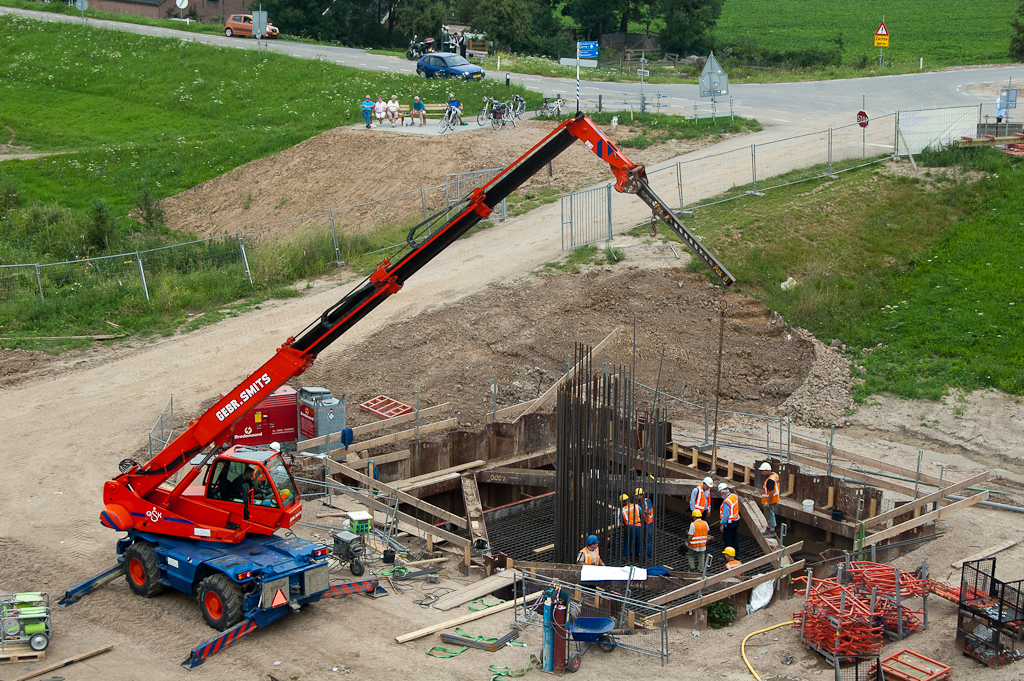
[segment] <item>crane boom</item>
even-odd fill
[[[483,219],[487,219],[494,207],[578,139],[609,164],[616,178],[616,190],[635,194],[728,286],[734,282],[732,275],[700,242],[650,188],[644,167],[630,162],[585,114],[566,120],[482,188],[472,191],[463,210],[435,230],[429,219],[409,232],[408,251],[393,263],[385,258],[371,275],[296,336],[288,339],[272,358],[222,398],[146,464],[133,465],[105,485],[102,524],[121,530],[132,528],[184,537],[200,536],[209,541],[238,542],[248,533],[271,534],[279,527],[288,527],[302,511],[298,502],[280,511],[275,522],[244,519],[203,502],[202,497],[183,496],[201,469],[217,452],[209,451],[170,491],[162,484],[209,446],[223,447],[235,423],[266,396],[307,369],[318,354],[396,292],[413,275]]]

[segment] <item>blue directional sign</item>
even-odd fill
[[[598,58],[598,41],[578,41],[578,50],[580,58]]]

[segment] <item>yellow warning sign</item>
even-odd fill
[[[889,47],[889,33],[883,21],[878,28],[874,36],[874,46],[879,47]]]

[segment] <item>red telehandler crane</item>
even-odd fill
[[[274,449],[242,446],[227,447],[234,424],[266,396],[307,369],[319,353],[397,291],[409,278],[491,212],[495,206],[578,139],[611,166],[617,191],[639,196],[728,287],[735,279],[650,189],[644,167],[630,162],[587,116],[579,114],[565,121],[485,186],[471,192],[459,214],[438,226],[442,212],[410,230],[404,252],[381,262],[373,273],[297,335],[286,340],[273,357],[223,397],[146,464],[123,460],[120,474],[104,484],[101,524],[128,534],[117,543],[118,565],[69,590],[61,604],[69,604],[124,572],[130,589],[147,598],[169,586],[197,597],[204,619],[223,634],[195,648],[184,666],[194,667],[218,649],[298,608],[321,598],[373,589],[375,579],[330,588],[325,557],[329,549],[297,538],[276,537],[275,530],[290,527],[301,518],[302,508],[295,482],[283,457]],[[192,466],[175,485],[168,481],[186,466]]]

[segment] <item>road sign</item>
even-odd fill
[[[1017,88],[1004,88],[1000,90],[999,100],[1002,104],[1002,108],[1007,109],[1015,109],[1017,105]]]
[[[580,58],[594,59],[598,57],[598,50],[585,50],[581,49],[579,54]]]
[[[266,36],[267,24],[268,24],[267,11],[252,11],[253,25],[253,34],[258,37]]]
[[[188,6],[188,0],[175,0],[175,3],[178,8],[183,10],[184,9]]]
[[[890,35],[883,21],[875,32],[874,41],[874,46],[879,47],[889,47],[889,37]]]
[[[869,119],[868,115],[863,111],[859,111],[856,116],[856,120],[859,126],[863,128],[868,127]]]
[[[85,12],[88,8],[88,0],[75,0],[75,7],[81,12]]]
[[[578,44],[581,50],[586,49],[590,49],[597,50],[599,46],[597,41],[579,41]]]
[[[650,76],[650,74],[649,70],[643,69],[637,69],[637,74],[642,77],[646,77]]]
[[[700,97],[715,97],[728,95],[728,77],[718,62],[713,53],[711,53],[706,63],[698,80]]]
[[[588,58],[593,59],[598,57],[598,41],[577,41],[578,49],[578,58]]]

